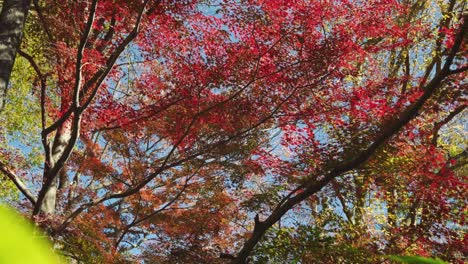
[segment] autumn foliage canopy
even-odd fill
[[[5,108],[0,114],[0,198],[36,222],[54,244],[57,252],[79,263],[263,263],[384,263],[387,255],[421,255],[462,264],[467,253],[466,216],[466,142],[467,40],[468,20],[465,0],[347,0],[329,1],[293,0],[134,0],[36,0],[31,3],[11,77]]]

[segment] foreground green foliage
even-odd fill
[[[418,256],[391,256],[390,259],[403,263],[410,264],[447,264],[447,262],[445,262],[437,258],[436,259],[430,258],[426,258]]]
[[[0,239],[0,263],[31,264],[49,264],[60,263],[59,257],[55,256],[46,240],[41,233],[33,229],[28,222],[10,209],[0,205],[0,226],[2,235],[2,239]]]

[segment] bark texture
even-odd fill
[[[0,17],[0,111],[2,111],[5,105],[9,81],[17,51],[20,45],[23,33],[23,30],[30,2],[30,0],[5,0],[1,6]]]

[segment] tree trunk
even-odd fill
[[[16,54],[21,42],[25,22],[28,10],[30,4],[30,0],[4,0],[0,14],[0,111],[4,108],[7,94],[8,85]]]
[[[70,122],[65,122],[65,124],[58,130],[53,143],[52,147],[52,151],[50,159],[50,164],[45,163],[44,178],[44,183],[43,187],[40,192],[39,196],[44,196],[43,197],[39,197],[36,206],[40,208],[40,212],[47,214],[54,214],[56,205],[57,194],[59,179],[61,177],[66,177],[66,171],[65,166],[58,164],[57,163],[64,154],[66,150],[67,145],[70,144],[71,134],[71,126]],[[59,170],[54,170],[53,168],[59,165]],[[49,184],[45,184],[49,180],[52,182]]]

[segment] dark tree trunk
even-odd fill
[[[21,42],[24,25],[30,3],[30,0],[4,0],[1,8],[0,17],[0,111],[4,108],[7,94],[8,85],[15,58],[16,54]]]

